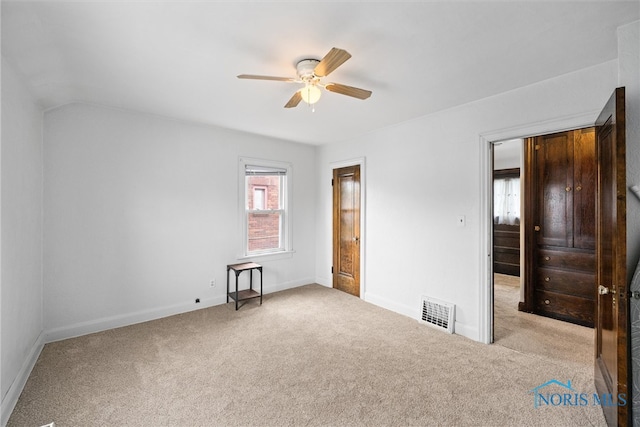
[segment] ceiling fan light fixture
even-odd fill
[[[266,80],[299,83],[305,84],[303,88],[296,90],[290,99],[284,106],[284,108],[292,108],[298,106],[302,100],[309,105],[312,111],[316,111],[314,107],[320,98],[322,93],[321,87],[331,92],[363,100],[369,98],[372,93],[371,91],[337,83],[332,83],[322,84],[321,79],[326,77],[351,57],[347,51],[333,47],[321,60],[313,59],[304,59],[297,62],[296,66],[297,78],[293,78],[245,74],[236,76],[241,79],[245,79]]]
[[[321,95],[321,90],[316,85],[312,84],[308,84],[299,91],[303,101],[310,105],[314,104],[320,99]]]

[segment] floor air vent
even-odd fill
[[[434,298],[422,297],[421,306],[421,317],[420,322],[452,334],[454,333],[455,305],[453,304],[441,301]]]

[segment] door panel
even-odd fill
[[[595,333],[595,378],[596,388],[599,394],[613,396],[614,403],[621,394],[627,400],[627,404],[619,406],[602,406],[608,425],[630,425],[630,411],[629,406],[630,396],[628,391],[629,373],[629,303],[627,296],[626,257],[626,193],[625,148],[625,109],[624,88],[618,88],[609,100],[599,117],[596,124],[597,192],[596,205],[596,285],[603,291],[597,294]]]
[[[578,248],[594,250],[595,246],[595,203],[596,199],[595,194],[596,169],[595,154],[595,128],[588,128],[574,132],[574,247]]]
[[[533,299],[533,306],[526,304],[534,313],[586,326],[593,327],[595,307],[595,258],[594,243],[595,205],[595,186],[594,127],[568,131],[535,137],[533,150],[527,151],[533,154],[533,158],[529,163],[533,169],[530,198],[526,201],[534,206],[531,210],[534,214],[533,221],[523,221],[534,229],[535,243],[526,245],[525,256],[532,265],[531,269],[526,269],[525,302],[529,297]],[[526,287],[533,287],[533,291],[528,291]]]
[[[334,170],[333,185],[333,287],[356,296],[360,296],[360,166],[352,166]]]
[[[557,134],[541,136],[536,138],[536,159],[538,191],[537,205],[538,209],[538,218],[536,224],[540,226],[540,230],[537,234],[538,245],[550,246],[571,247],[573,242],[573,198],[567,183],[572,182],[572,176],[568,176],[573,168],[573,139],[570,132]]]

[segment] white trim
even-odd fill
[[[396,302],[380,296],[371,293],[367,293],[366,296],[365,301],[372,304],[394,312],[411,318],[417,321],[420,317],[421,312],[419,306],[412,307],[402,304]]]
[[[294,253],[297,251],[283,251],[268,253],[256,254],[244,256],[238,256],[236,260],[240,261],[252,260],[257,261],[264,261],[262,262],[284,259],[292,258]]]
[[[493,186],[492,177],[493,162],[492,143],[485,140],[481,135],[480,164],[480,245],[479,249],[481,258],[479,264],[480,269],[479,274],[481,286],[479,292],[480,305],[479,308],[478,331],[478,340],[483,343],[488,344],[493,343],[493,301],[492,280],[491,276],[493,271],[492,265],[493,255],[492,250],[493,246],[492,205],[490,201]]]
[[[197,304],[193,301],[157,308],[150,309],[124,314],[96,319],[67,326],[47,330],[45,336],[47,343],[53,342],[108,330],[132,325],[201,309],[226,303],[226,298],[223,294],[212,298],[200,298],[201,302]]]
[[[132,325],[144,322],[151,321],[175,315],[226,304],[226,295],[219,295],[211,298],[200,298],[201,303],[196,303],[192,301],[164,307],[145,310],[93,320],[59,328],[50,329],[44,333],[44,342],[48,343],[81,336],[89,334]],[[263,285],[263,293],[264,295],[302,286],[314,283],[313,278],[305,278],[277,284]]]
[[[461,322],[455,321],[454,328],[454,333],[457,335],[463,336],[472,340],[477,341],[478,339],[479,330]]]
[[[360,165],[360,298],[367,301],[365,297],[366,291],[366,282],[365,278],[366,266],[366,157],[357,158],[329,163],[330,171],[330,176],[333,177],[333,170],[345,167]],[[331,255],[330,259],[333,260],[333,239],[330,248],[331,246]],[[331,202],[332,210],[333,213],[333,202]],[[332,277],[328,283],[332,283]],[[333,219],[333,214],[330,215]]]
[[[4,426],[7,424],[10,417],[32,371],[41,353],[44,346],[44,333],[40,333],[28,354],[21,368],[13,382],[10,386],[6,394],[2,400],[0,412],[0,425]]]
[[[367,293],[365,298],[366,302],[370,303],[377,306],[408,317],[417,321],[418,323],[421,316],[421,311],[419,306],[411,307],[374,294]],[[478,330],[455,320],[454,329],[456,335],[460,335],[473,340],[477,340]]]
[[[480,149],[480,186],[479,190],[480,200],[480,254],[482,258],[479,263],[479,275],[480,279],[478,331],[479,341],[487,344],[491,343],[493,324],[493,297],[491,276],[493,271],[491,263],[492,257],[492,222],[491,205],[488,199],[492,191],[491,168],[491,144],[500,141],[534,136],[593,126],[600,111],[594,111],[532,123],[528,123],[498,130],[485,132],[479,135]]]
[[[491,142],[495,142],[513,139],[517,139],[576,129],[586,127],[593,126],[600,112],[601,111],[590,111],[592,112],[583,113],[531,123],[526,123],[521,125],[480,133],[481,139]]]
[[[293,165],[289,162],[252,158],[239,155],[238,162],[238,233],[240,239],[237,260],[250,258],[265,259],[262,257],[270,257],[280,255],[284,255],[290,257],[294,253],[292,232],[293,228]],[[246,178],[245,165],[261,166],[282,169],[286,169],[285,190],[281,195],[285,221],[283,233],[284,235],[283,249],[258,253],[247,253],[247,235],[246,218],[247,212],[245,208],[246,194]]]

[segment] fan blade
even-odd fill
[[[300,92],[301,91],[296,91],[289,101],[287,103],[284,108],[290,108],[295,107],[299,104],[302,99]]]
[[[341,94],[364,100],[370,97],[372,93],[371,91],[349,86],[341,84],[333,83],[329,83],[325,85],[325,89],[332,92]]]
[[[278,81],[291,82],[295,82],[295,79],[293,78],[278,77],[268,76],[256,75],[242,74],[237,76],[237,78],[242,79],[248,79],[265,80]]]
[[[315,68],[314,70],[314,74],[319,77],[324,77],[328,75],[349,59],[352,56],[346,51],[335,47],[330,50]]]

